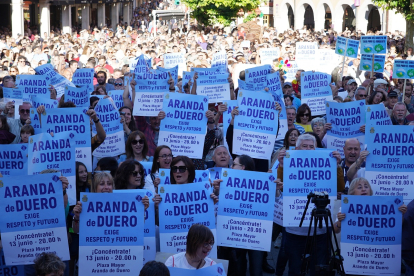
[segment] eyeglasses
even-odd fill
[[[124,84],[120,83],[114,83],[114,86],[122,86]]]
[[[22,63],[25,63],[25,60],[21,60],[18,62]]]
[[[185,166],[172,166],[171,169],[174,174],[175,172],[176,174],[177,170],[181,173],[184,173],[187,169],[187,167]]]
[[[134,140],[130,143],[133,145],[136,145],[137,143],[142,144],[144,144],[144,140],[140,139],[142,140]]]
[[[143,176],[141,175],[145,172],[141,171],[137,172],[139,171],[133,171],[132,174],[132,176],[137,177],[139,173],[140,176]]]
[[[211,243],[204,243],[203,246],[204,248],[213,247],[214,246],[214,242],[209,242]]]
[[[21,109],[18,111],[24,114],[25,113],[29,114],[30,113],[30,109]]]
[[[171,154],[166,155],[168,154],[166,154],[161,155],[163,156],[158,156],[163,159],[171,158],[174,156]]]
[[[237,166],[235,165],[239,166],[243,166],[244,165],[233,162],[232,167]]]
[[[305,113],[300,116],[302,117],[309,117],[310,114],[309,113]]]
[[[366,98],[368,96],[365,94],[358,94],[359,98],[360,97]]]

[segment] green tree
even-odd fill
[[[406,20],[406,41],[405,46],[406,50],[409,47],[413,47],[414,24],[414,11],[413,0],[374,0],[373,2],[378,6],[385,9],[390,10],[394,10],[403,15]]]
[[[253,20],[257,17],[256,13],[252,12],[254,13],[249,14],[248,16],[244,18],[243,23],[246,23]]]
[[[230,25],[231,19],[237,17],[237,13],[242,9],[245,13],[255,9],[258,7],[261,1],[259,0],[182,0],[186,5],[193,10],[192,17],[196,19],[200,23],[207,25],[218,23],[222,24],[226,26]]]

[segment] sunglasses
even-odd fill
[[[178,172],[183,173],[187,170],[187,167],[185,166],[172,166],[171,169],[173,173],[176,173],[178,169]]]
[[[132,174],[133,177],[137,177],[139,173],[140,176],[142,176],[144,172],[142,171],[137,172],[139,171],[133,171]]]
[[[122,86],[124,84],[120,83],[114,83],[114,86]]]
[[[130,143],[133,145],[136,145],[137,143],[142,144],[144,144],[144,140],[140,139],[142,140],[134,140]]]
[[[30,110],[28,109],[21,109],[18,111],[24,114],[25,113],[29,114],[30,112]]]
[[[309,117],[310,114],[309,113],[305,113],[300,116],[302,117]]]
[[[360,97],[366,98],[368,96],[363,94],[361,95],[357,95]]]

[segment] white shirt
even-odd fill
[[[196,270],[196,268],[190,265],[187,260],[185,256],[186,252],[183,252],[179,253],[169,257],[165,263],[166,266],[169,267],[175,267],[179,268]],[[217,264],[213,260],[207,257],[206,256],[204,265],[202,268],[208,267]]]
[[[143,189],[145,189],[151,191],[155,196],[156,192],[155,194],[155,189],[152,178],[151,179],[151,174],[148,174],[145,178],[145,184]],[[159,178],[159,173],[157,172],[155,172],[154,175],[155,178]]]

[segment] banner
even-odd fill
[[[326,102],[326,112],[327,122],[332,123],[332,129],[327,131],[327,148],[339,152],[344,158],[343,149],[346,140],[350,138],[355,138],[359,140],[361,145],[363,145],[365,136],[359,129],[364,123],[365,115],[365,100],[358,101],[354,101],[345,103],[330,102]]]
[[[231,112],[237,105],[238,107],[238,101],[236,100],[232,100],[230,101],[226,101],[222,104],[226,104],[227,109],[225,110],[227,111],[223,112],[223,139],[224,145],[228,148],[226,136],[227,130],[230,124],[231,120]]]
[[[104,141],[98,148],[93,151],[93,156],[98,157],[111,157],[119,155],[125,153],[125,146],[123,126],[120,120],[120,116],[119,112],[111,98],[107,98],[103,99],[100,99],[95,108],[96,113],[106,133],[106,137]],[[94,123],[92,130],[92,134],[96,136],[96,128]]]
[[[132,193],[141,196],[142,198],[146,196],[149,198],[149,206],[144,212],[144,217],[145,219],[143,233],[144,231],[144,244],[143,248],[144,252],[143,257],[143,264],[144,264],[150,261],[155,260],[156,252],[156,240],[155,217],[155,206],[153,200],[154,195],[151,191],[143,189],[130,189],[126,190],[114,190],[113,193]],[[148,161],[144,163],[149,163]]]
[[[185,155],[191,158],[198,159],[202,158],[207,125],[207,118],[205,114],[208,109],[208,101],[207,97],[198,95],[192,95],[177,93],[165,93],[164,101],[162,110],[166,113],[166,117],[161,121],[159,137],[159,143],[170,147],[174,156],[181,155]]]
[[[396,59],[394,60],[393,73],[393,78],[398,79],[414,79],[414,60],[404,60]]]
[[[59,107],[58,106],[58,101],[42,96],[36,95],[34,95],[30,97],[33,109],[34,108],[36,108],[42,105],[47,109],[51,109]]]
[[[40,116],[37,112],[37,109],[35,108],[30,108],[30,115],[31,125],[34,129],[34,133],[36,134],[40,134],[42,132],[41,129],[40,120]]]
[[[247,83],[244,81],[240,79],[238,79],[239,91],[252,91],[256,88],[255,87],[253,84]],[[259,89],[262,90],[264,89]]]
[[[296,61],[292,60],[288,63],[292,65],[288,68],[286,68],[286,72],[284,76],[285,80],[285,82],[291,82],[296,79],[296,73],[298,69],[300,69]]]
[[[235,116],[234,124],[233,147],[233,154],[241,155],[245,154],[253,158],[264,159],[269,159],[274,147],[278,125],[278,119],[277,121],[278,112],[275,110],[273,98],[268,92],[245,92],[239,92],[238,99],[239,115]]]
[[[371,184],[375,195],[398,196],[403,196],[404,200],[407,204],[414,199],[414,166],[413,162],[414,150],[414,126],[397,125],[393,126],[366,126],[366,138],[367,150],[371,153],[367,156],[366,163],[365,176]]]
[[[76,204],[76,176],[75,143],[73,139],[74,135],[74,131],[67,131],[59,133],[55,133],[53,137],[48,133],[42,133],[29,137],[28,150],[28,175],[36,175],[47,169],[53,169],[58,171],[69,180],[67,191],[70,206]]]
[[[5,262],[5,259],[3,249],[0,249],[0,275],[9,276],[25,276],[24,267],[23,265],[19,265],[7,266]]]
[[[0,173],[4,176],[10,176],[27,175],[28,169],[27,170],[28,160],[27,156],[28,152],[28,148],[27,144],[6,144],[4,145],[0,145]]]
[[[260,60],[262,65],[266,64],[273,65],[273,61],[279,58],[280,56],[280,51],[279,47],[275,47],[273,48],[261,48],[259,53],[260,55]]]
[[[109,92],[108,90],[108,95],[112,98],[115,105],[118,110],[122,107],[124,106],[123,96],[124,90],[110,90]]]
[[[335,53],[339,55],[353,58],[357,58],[358,54],[359,45],[359,41],[350,39],[344,37],[338,36],[336,42],[336,44]]]
[[[188,269],[172,267],[168,267],[171,276],[225,276],[226,274],[224,270],[223,266],[220,262],[218,264],[200,269]]]
[[[34,75],[17,75],[16,78],[16,85],[22,92],[22,98],[23,102],[31,102],[30,96],[34,95],[38,95],[43,96],[50,99],[50,92],[49,88],[50,82],[46,80],[46,76]]]
[[[366,107],[366,129],[369,129],[369,126],[380,125],[392,125],[392,123],[383,103],[378,104],[368,105]]]
[[[13,102],[15,107],[14,110],[15,110],[14,114],[14,118],[16,119],[20,118],[19,110],[19,106],[23,104],[23,94],[22,89],[18,88],[9,88],[3,87],[3,102],[7,104],[7,102]]]
[[[270,65],[265,65],[261,66],[255,67],[248,69],[245,70],[245,79],[246,83],[254,85],[253,86],[255,91],[262,90],[266,87],[267,81],[266,76],[271,73],[272,69]]]
[[[59,133],[67,131],[71,131],[70,139],[74,141],[75,147],[75,155],[76,161],[83,163],[89,172],[93,171],[92,165],[91,146],[91,140],[90,136],[91,130],[89,117],[86,113],[87,109],[79,107],[75,108],[70,108],[48,109],[43,112],[41,116],[42,126],[42,132],[47,133]]]
[[[301,72],[301,87],[302,85],[301,93],[301,104],[307,104],[311,110],[312,116],[326,114],[325,103],[327,101],[331,101],[333,100],[331,87],[329,86],[331,79],[331,75],[329,74],[318,72],[308,71],[310,72]]]
[[[170,73],[173,80],[174,80],[174,84],[176,85],[178,80],[179,69],[178,65],[176,66],[168,69],[161,67],[157,66],[157,70],[161,72],[166,72],[168,75],[168,71]],[[180,75],[181,77],[183,74],[183,72],[181,72]]]
[[[215,67],[217,68],[191,68],[191,72],[196,72],[198,73],[198,77],[202,77],[209,76],[219,75],[223,74],[221,70],[222,69]]]
[[[135,75],[140,74],[147,73],[151,68],[151,59],[149,59],[143,54],[140,55],[140,56],[134,59],[130,59],[129,66],[130,69]]]
[[[211,62],[211,68],[216,68],[214,67],[220,68],[221,72],[222,73],[224,74],[228,72],[227,67],[228,69],[227,55],[225,51],[219,51],[221,52],[216,52],[213,56],[213,58]]]
[[[279,71],[266,76],[267,80],[267,86],[269,89],[269,91],[272,95],[275,102],[278,102],[282,109],[279,115],[279,129],[278,134],[276,138],[276,140],[282,139],[283,140],[287,131],[288,131],[287,118],[283,93],[281,86],[280,77]]]
[[[216,227],[214,213],[214,205],[213,201],[210,197],[212,190],[210,183],[206,182],[196,183],[177,185],[163,185],[159,186],[159,193],[162,198],[162,201],[159,206],[160,222],[159,221],[160,243],[160,251],[172,253],[186,252],[187,233],[193,224],[202,224],[209,228],[213,233],[216,241]],[[216,255],[216,243],[210,253],[214,258]]]
[[[141,161],[143,162],[138,162],[143,166],[144,170],[144,175],[145,177],[150,174],[151,174],[151,173],[153,162],[147,162]]]
[[[207,96],[209,100],[209,103],[216,103],[225,101],[231,99],[230,90],[230,85],[228,81],[229,74],[219,74],[221,75],[207,76],[202,76],[197,79],[197,87],[196,91],[197,95]]]
[[[5,263],[10,266],[28,264],[33,264],[34,259],[43,252],[54,252],[64,261],[70,259],[69,253],[66,227],[65,208],[63,201],[63,195],[62,184],[59,178],[59,173],[46,174],[30,176],[29,181],[27,176],[21,176],[3,177],[0,181],[0,209],[2,212],[2,218],[0,221],[2,244],[4,251]]]
[[[331,49],[319,49],[316,51],[317,55],[316,61],[318,64],[316,72],[317,71],[322,72],[331,75],[331,74],[335,67],[336,67],[341,63],[340,56],[339,56],[335,54],[335,50]]]
[[[136,275],[137,271],[140,271],[143,265],[143,251],[144,239],[143,224],[144,206],[141,201],[142,197],[133,193],[81,193],[81,199],[83,206],[79,222],[79,276],[100,275]]]
[[[55,71],[52,65],[48,63],[41,66],[35,68],[36,73],[40,75],[45,76],[49,87],[49,84],[52,84],[56,90],[58,99],[63,95],[64,95],[65,90],[64,90],[66,86],[70,86],[75,87],[72,82],[71,82],[61,75]]]
[[[167,69],[174,68],[172,67],[178,66],[178,75],[182,76],[183,75],[182,72],[186,70],[187,70],[186,61],[186,59],[183,53],[179,52],[180,53],[173,53],[165,54],[163,55],[164,61],[164,68]]]
[[[387,36],[362,36],[360,37],[361,45],[361,51],[360,49],[361,54],[371,54],[369,55],[376,54],[386,54],[387,52]]]
[[[273,216],[273,222],[277,224],[282,226],[283,224],[283,195],[279,196],[281,197],[275,197],[274,211]]]
[[[88,92],[88,95],[94,91],[94,87],[93,82],[94,74],[95,72],[93,68],[86,68],[82,69],[77,69],[74,73],[72,77],[72,83],[76,86],[83,88],[83,90]]]
[[[366,275],[401,275],[401,245],[402,223],[402,214],[397,208],[402,205],[402,197],[392,196],[383,197],[369,196],[352,196],[342,195],[341,212],[345,214],[345,218],[341,223],[341,254],[344,258],[343,264],[344,264],[345,273],[349,274]]]
[[[315,42],[297,42],[296,45],[296,56],[295,58],[296,62],[300,68],[306,71],[315,69],[315,65],[317,62],[317,58],[318,44]]]
[[[135,75],[135,79],[137,83],[135,87],[136,91],[133,112],[133,116],[158,116],[159,111],[161,111],[163,104],[163,98],[164,92],[169,92],[169,86],[168,84],[169,76],[168,72],[162,72],[159,70],[150,70],[148,73],[138,74]]]
[[[69,101],[73,103],[78,107],[84,107],[88,108],[90,105],[90,100],[89,102],[90,96],[89,90],[87,87],[83,87],[79,88],[69,86],[65,86],[65,99],[64,97],[65,103]]]
[[[304,211],[307,201],[307,195],[311,192],[327,192],[332,203],[337,197],[337,161],[332,155],[332,151],[326,150],[321,150],[317,152],[317,158],[314,150],[288,150],[285,155],[283,166],[283,176],[284,182],[288,182],[289,186],[283,190],[283,226],[288,227],[298,227]],[[309,227],[311,212],[315,205],[310,203],[307,210],[303,225],[302,227]],[[327,208],[332,209],[332,205],[328,204]]]
[[[359,69],[363,71],[370,71],[382,73],[384,71],[385,61],[385,55],[375,55],[363,54],[362,53],[361,58]],[[372,71],[372,60],[374,56],[374,66]]]
[[[263,251],[271,251],[271,240],[273,221],[273,211],[276,188],[273,175],[268,173],[238,170],[226,169],[222,171],[222,182],[220,186],[220,199],[218,209],[217,225],[220,233],[218,236],[217,244],[221,246],[232,247]]]

